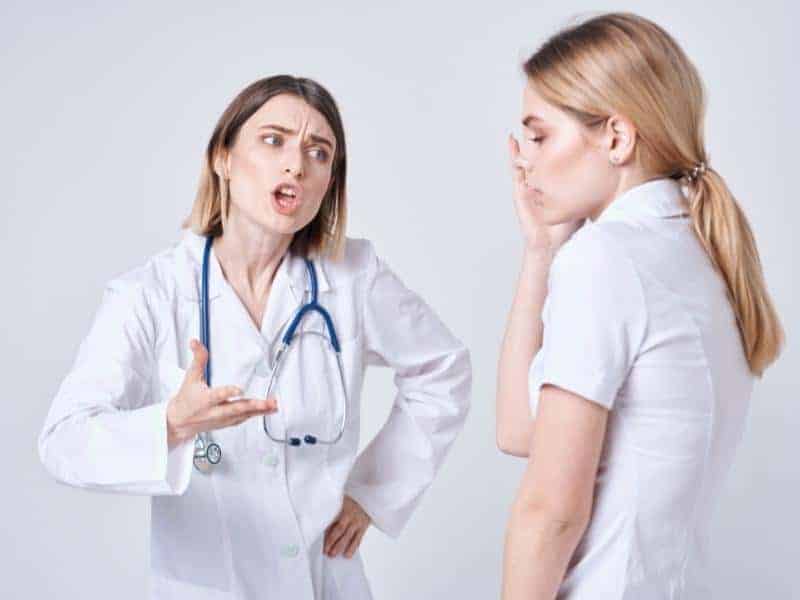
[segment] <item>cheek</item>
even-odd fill
[[[230,188],[232,199],[239,203],[245,203],[262,199],[267,190],[271,163],[257,152],[236,154],[231,161]]]
[[[307,176],[304,185],[310,200],[309,204],[315,207],[314,213],[320,205],[328,189],[331,178],[331,168],[328,166],[317,166],[313,165],[308,167]]]

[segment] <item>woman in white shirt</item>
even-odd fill
[[[753,382],[777,356],[784,336],[764,282],[756,247],[747,220],[720,176],[709,164],[703,141],[704,96],[699,74],[674,40],[656,24],[631,14],[605,14],[572,26],[554,35],[524,64],[523,145],[509,139],[516,182],[516,208],[526,243],[521,272],[500,356],[497,395],[497,439],[502,451],[529,459],[507,526],[502,597],[506,599],[637,600],[708,598],[709,526],[713,509],[743,430]]]
[[[370,522],[391,536],[397,536],[433,479],[467,414],[471,379],[469,353],[418,295],[406,288],[375,252],[370,241],[344,238],[346,153],[343,125],[333,97],[315,81],[286,75],[260,79],[243,90],[222,114],[207,147],[199,190],[181,242],[111,282],[74,365],[59,389],[39,439],[39,453],[46,467],[59,482],[94,490],[151,495],[151,597],[202,600],[274,598],[288,599],[365,600],[372,598],[357,548]],[[364,369],[370,364],[393,368],[398,391],[387,423],[359,456],[359,401]],[[279,346],[294,314],[315,295],[332,319],[341,349],[341,378],[323,316],[313,311],[303,318],[279,370],[274,397],[265,397]],[[209,349],[198,342],[204,253],[208,259]],[[200,432],[223,450],[221,462],[195,457],[195,438]]]

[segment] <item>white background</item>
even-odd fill
[[[726,177],[752,222],[770,287],[790,338],[784,356],[756,386],[749,428],[716,517],[713,574],[719,599],[800,597],[796,574],[800,479],[798,475],[798,352],[793,339],[798,313],[796,276],[798,197],[790,178],[797,175],[798,89],[795,70],[797,9],[788,3],[762,2],[745,7],[728,2],[587,3],[565,0],[551,3],[493,1],[468,10],[464,4],[399,3],[362,10],[343,2],[226,3],[222,2],[161,3],[100,7],[70,3],[4,5],[0,12],[2,139],[2,339],[4,479],[0,521],[3,598],[144,598],[148,558],[148,498],[88,493],[53,483],[38,461],[35,442],[52,398],[96,310],[104,283],[179,239],[179,224],[191,205],[204,147],[219,114],[239,90],[256,78],[284,72],[316,78],[332,91],[343,113],[349,145],[350,236],[368,237],[409,286],[421,293],[471,350],[475,369],[472,413],[445,466],[398,542],[373,529],[365,539],[363,554],[376,598],[489,598],[498,596],[505,520],[525,461],[501,455],[495,448],[493,396],[498,350],[522,251],[510,194],[505,141],[509,131],[519,131],[522,59],[572,16],[586,11],[629,9],[656,20],[676,37],[699,67],[710,94],[706,142],[713,166]],[[377,430],[388,412],[393,393],[390,371],[371,371],[364,392],[364,442]]]

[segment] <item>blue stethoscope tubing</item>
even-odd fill
[[[311,297],[309,301],[298,308],[281,340],[281,345],[276,354],[265,397],[269,398],[276,382],[282,362],[297,333],[297,329],[305,316],[315,311],[323,318],[330,343],[335,355],[339,374],[339,381],[344,401],[342,415],[337,434],[328,440],[307,433],[302,438],[291,436],[283,438],[273,435],[269,428],[267,416],[262,417],[263,427],[266,434],[272,441],[298,447],[304,442],[309,445],[322,444],[333,444],[339,441],[343,435],[347,420],[348,397],[340,344],[333,321],[329,313],[318,301],[318,286],[316,270],[312,260],[304,259],[311,286]],[[206,385],[211,386],[211,350],[208,290],[208,266],[213,237],[207,236],[204,249],[201,277],[200,320],[200,333],[201,341],[209,353],[205,368]],[[196,436],[194,458],[195,466],[203,472],[208,464],[215,465],[221,461],[222,451],[219,445],[209,441],[207,432],[202,432]],[[306,331],[299,334],[307,333],[325,336],[315,331]]]

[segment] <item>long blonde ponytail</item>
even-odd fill
[[[752,372],[759,375],[775,360],[783,343],[784,336],[777,313],[767,291],[762,268],[754,237],[748,221],[723,179],[712,169],[706,167],[705,172],[689,178],[689,206],[694,230],[716,268],[724,278],[737,321],[746,356]]]
[[[759,376],[778,357],[784,342],[784,332],[766,286],[753,233],[743,212],[720,175],[709,167],[703,139],[705,96],[701,79],[695,67],[674,39],[655,23],[631,13],[610,13],[595,17],[561,31],[552,37],[524,63],[524,69],[531,83],[544,98],[589,126],[614,114],[623,114],[633,122],[637,130],[636,159],[644,170],[656,176],[681,179],[686,187],[694,231],[714,265],[724,279],[737,322],[744,350],[751,372]]]

